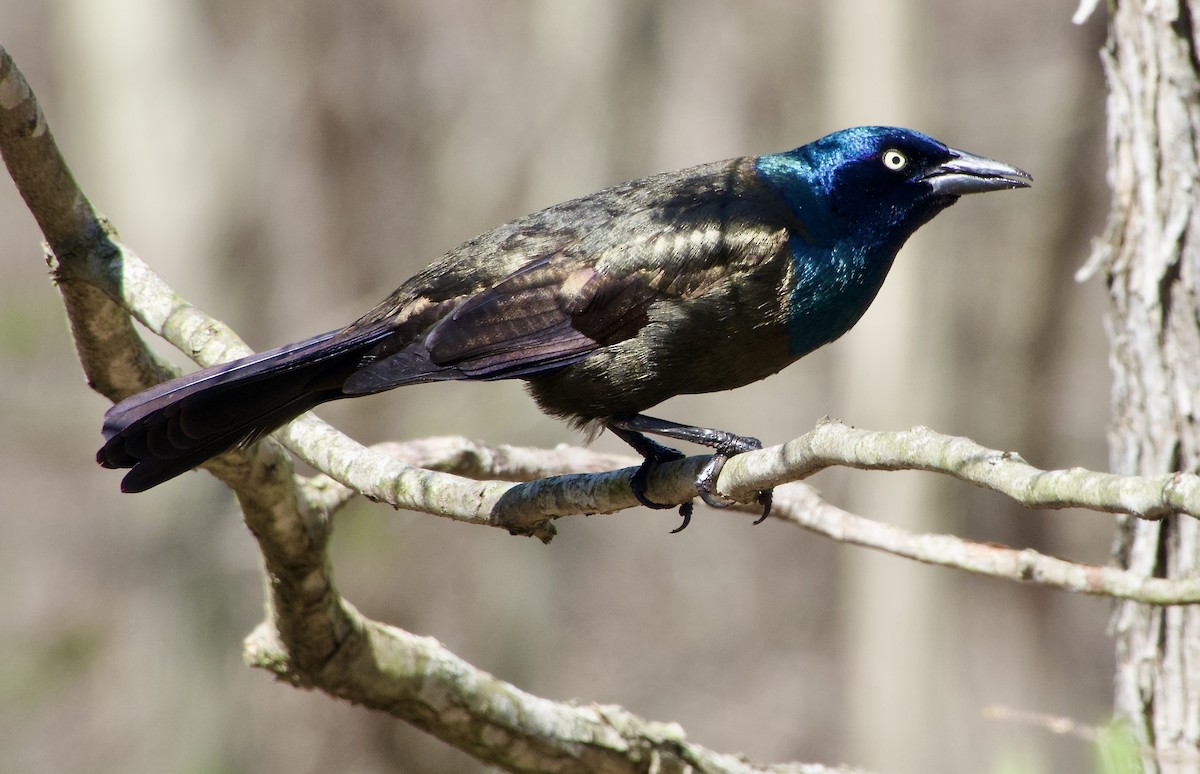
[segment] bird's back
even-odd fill
[[[787,208],[756,174],[752,157],[715,163],[631,182],[509,222],[460,246],[401,286],[393,295],[347,329],[348,333],[383,321],[396,327],[396,335],[378,346],[365,367],[347,382],[348,393],[374,392],[414,381],[527,377],[535,398],[548,411],[584,421],[648,408],[673,394],[727,389],[759,379],[789,363],[786,340],[787,294],[792,268],[786,249],[797,224]]]

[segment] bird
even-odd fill
[[[698,496],[719,508],[731,504],[713,491],[727,458],[762,446],[757,438],[650,417],[642,413],[672,396],[730,390],[763,379],[849,331],[871,304],[903,244],[917,229],[966,194],[1028,187],[1033,177],[1015,166],[956,149],[912,129],[863,125],[838,131],[789,151],[730,159],[634,180],[504,223],[447,252],[347,327],[176,378],[122,400],[105,413],[98,464],[125,470],[121,491],[138,493],[165,482],[232,448],[246,446],[320,404],[422,382],[521,379],[541,410],[591,434],[610,431],[644,457],[629,483],[636,500],[651,508],[673,508],[648,499],[646,485],[657,466],[684,456],[649,435],[704,445],[715,452],[694,480]],[[758,494],[763,520],[771,510],[770,490]],[[692,513],[691,501],[680,506],[684,528]]]

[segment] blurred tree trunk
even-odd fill
[[[1167,471],[1200,471],[1200,417],[1196,416],[1200,379],[1200,209],[1196,201],[1200,151],[1200,79],[1193,22],[1200,3],[1122,0],[1111,5],[1109,38],[1104,56],[1109,84],[1110,183],[1114,194],[1105,256],[1113,308],[1110,324],[1111,360],[1114,373],[1110,451],[1115,471],[1153,475]],[[1112,624],[1117,646],[1116,710],[1145,748],[1142,761],[1147,772],[1195,771],[1200,750],[1200,640],[1200,607],[1159,608],[1125,602],[1117,607]],[[1114,550],[1118,563],[1151,576],[1194,577],[1199,557],[1197,520],[1173,515],[1157,523],[1127,519],[1120,527]]]
[[[937,713],[937,692],[929,690],[939,668],[935,638],[944,634],[939,621],[943,578],[921,566],[868,552],[846,552],[841,596],[845,630],[842,636],[847,679],[844,723],[848,756],[868,769],[898,772],[927,771],[931,764],[926,721]],[[918,244],[908,244],[889,281],[855,332],[838,343],[838,382],[848,419],[865,426],[901,427],[917,418],[938,427],[937,409],[951,404],[936,392],[945,384],[924,376],[945,371],[950,353],[921,336],[925,258]],[[835,126],[886,123],[924,127],[920,45],[913,42],[922,30],[920,4],[890,0],[844,0],[828,7],[827,112]],[[931,477],[891,477],[846,491],[846,500],[855,511],[885,516],[888,521],[917,532],[938,531],[936,502],[937,482]],[[888,389],[880,389],[880,375],[886,375]]]

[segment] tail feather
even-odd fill
[[[359,366],[364,355],[392,331],[383,327],[344,336],[334,332],[210,368],[164,383],[119,402],[106,413],[102,432],[106,440],[96,459],[105,468],[131,468],[122,481],[122,492],[141,492],[189,470],[222,452],[258,439],[319,404],[344,396],[341,385]]]

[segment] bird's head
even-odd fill
[[[848,235],[903,242],[909,235],[961,195],[1029,186],[1033,178],[1014,166],[955,149],[916,131],[892,127],[868,126],[841,130],[789,152],[758,157],[757,169],[787,200],[813,237],[844,238]]]

